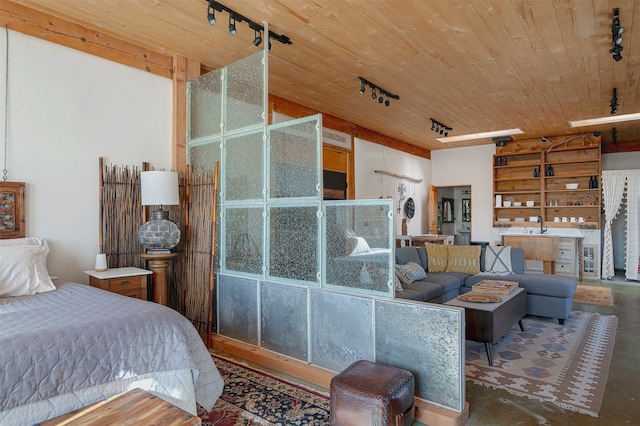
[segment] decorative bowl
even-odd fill
[[[565,185],[566,189],[577,189],[579,185],[578,183],[568,183]]]
[[[497,222],[509,222],[510,220],[510,218],[497,218]]]
[[[513,206],[518,207],[522,206],[522,202],[513,202]]]
[[[514,221],[517,222],[524,222],[525,220],[525,218],[515,218]]]
[[[535,203],[535,202],[531,200],[527,200],[529,201],[526,201],[526,206],[529,207],[534,207]]]

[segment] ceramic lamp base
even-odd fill
[[[156,254],[162,254],[171,253],[171,250],[179,244],[181,235],[179,227],[173,222],[168,219],[168,211],[164,210],[157,210],[153,212],[153,218],[142,225],[138,232],[138,238],[141,245],[147,249],[147,253]]]

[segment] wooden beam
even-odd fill
[[[604,140],[601,147],[603,154],[616,153],[622,153],[629,152],[640,151],[640,141],[626,142],[620,142],[613,144],[609,141],[604,144]]]
[[[350,134],[351,136],[361,138],[371,142],[414,155],[429,159],[431,158],[431,151],[376,132],[334,116],[322,113],[323,117],[323,126],[335,130]],[[270,105],[270,111],[281,113],[294,118],[299,118],[320,113],[321,112],[271,94],[269,95]]]
[[[12,30],[78,50],[164,77],[172,78],[172,57],[155,52],[97,31],[91,30],[82,26],[35,10],[10,1],[2,1],[0,5],[0,26],[6,26]]]
[[[198,61],[192,60],[176,54],[173,58],[173,119],[172,134],[172,168],[177,171],[186,171],[187,161],[186,145],[187,119],[187,82],[193,78],[197,78],[200,74],[201,65]]]

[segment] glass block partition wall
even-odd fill
[[[393,274],[394,270],[393,205],[391,200],[322,201],[322,117],[318,115],[271,125],[267,124],[267,51],[261,51],[229,66],[211,72],[189,82],[188,160],[195,172],[212,169],[216,161],[220,162],[216,313],[218,334],[337,372],[361,358],[403,368],[415,373],[417,397],[460,413],[465,407],[464,364],[464,315],[461,309],[394,298]]]

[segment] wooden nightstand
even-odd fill
[[[90,276],[90,285],[126,296],[138,298],[142,300],[147,300],[147,275],[153,274],[151,271],[134,267],[125,267],[123,268],[114,268],[99,272],[94,270],[83,271]]]

